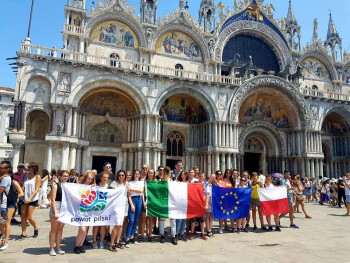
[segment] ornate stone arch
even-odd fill
[[[85,37],[89,39],[91,32],[95,26],[106,20],[114,19],[124,23],[128,25],[135,33],[138,39],[139,45],[141,47],[146,47],[147,45],[146,37],[143,31],[142,26],[138,20],[124,12],[117,12],[119,13],[109,11],[109,12],[102,13],[98,12],[95,12],[85,25]]]
[[[336,80],[338,79],[337,75],[338,76],[336,69],[334,66],[330,57],[328,54],[320,50],[308,50],[310,51],[306,51],[299,59],[300,63],[302,63],[305,59],[310,58],[314,58],[321,61],[323,63],[324,63],[328,70],[330,74],[331,80]]]
[[[350,108],[346,108],[342,106],[337,106],[339,107],[330,107],[325,110],[322,116],[320,116],[320,120],[318,124],[317,130],[321,130],[323,123],[328,115],[332,113],[337,113],[343,117],[347,122],[350,126]]]
[[[253,21],[242,20],[244,21],[238,21],[233,23],[228,26],[219,34],[218,39],[215,46],[215,59],[218,61],[222,61],[223,52],[227,42],[233,37],[240,34],[249,34],[259,38],[266,42],[272,49],[275,53],[282,71],[289,61],[292,61],[291,53],[288,46],[280,36],[273,30],[269,27],[263,24]]]
[[[205,109],[207,113],[209,121],[211,121],[219,119],[219,116],[218,111],[214,102],[206,93],[199,89],[200,88],[184,85],[175,85],[167,89],[159,96],[154,105],[153,113],[158,114],[161,107],[165,100],[170,97],[174,95],[181,94],[187,95],[196,98],[203,105],[205,105]]]
[[[294,105],[299,116],[300,120],[300,126],[309,129],[311,128],[311,114],[310,109],[304,98],[300,93],[298,89],[289,82],[279,77],[273,76],[259,76],[248,80],[242,85],[238,89],[234,95],[231,102],[229,113],[230,114],[229,118],[233,121],[238,122],[239,113],[241,106],[244,101],[250,94],[254,92],[260,87],[267,87],[270,89],[275,89],[276,91],[283,92]]]
[[[113,76],[101,76],[97,77],[96,76],[85,80],[74,88],[74,89],[68,98],[67,103],[73,106],[73,107],[77,107],[82,98],[89,92],[96,89],[100,88],[104,88],[115,89],[123,92],[133,99],[138,108],[140,114],[146,114],[150,112],[150,108],[147,99],[139,89],[134,85],[129,82],[120,79],[120,78]]]
[[[210,58],[210,53],[208,48],[207,43],[203,37],[203,33],[200,31],[194,26],[193,27],[193,22],[189,20],[186,16],[181,16],[172,21],[168,23],[164,23],[163,25],[159,27],[157,31],[154,32],[151,39],[149,43],[149,48],[153,50],[155,50],[158,39],[165,33],[172,30],[181,31],[185,33],[194,39],[200,47],[202,55],[202,59],[204,63],[208,61]]]
[[[244,143],[246,138],[252,133],[258,132],[259,133],[264,134],[271,144],[275,146],[275,155],[277,156],[282,155],[286,155],[286,147],[284,147],[284,142],[283,138],[275,126],[268,122],[260,121],[258,122],[253,122],[248,124],[243,131],[242,130],[239,136],[239,150],[240,152],[244,152]]]
[[[350,61],[348,61],[345,65],[345,66],[341,68],[340,72],[342,76],[342,79],[339,80],[342,80],[343,82],[345,73],[350,67]]]

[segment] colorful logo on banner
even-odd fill
[[[87,191],[83,190],[82,193],[81,197],[80,210],[82,212],[98,211],[102,211],[105,209],[107,202],[107,192],[95,191]]]
[[[220,209],[222,213],[227,215],[234,214],[234,213],[238,208],[238,206],[240,203],[238,199],[238,197],[236,193],[230,192],[231,193],[226,193],[226,194],[221,196],[221,198],[223,201],[220,201]],[[231,196],[231,201],[233,198],[235,206],[231,206],[225,208],[225,204],[224,206],[223,203],[224,199],[228,197]]]

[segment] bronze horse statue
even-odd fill
[[[293,83],[297,83],[298,80],[299,82],[300,77],[303,77],[303,69],[299,64],[297,67],[296,73],[292,74],[291,73],[288,77],[288,80]]]
[[[235,76],[236,70],[238,66],[239,62],[240,54],[238,53],[237,52],[234,56],[233,60],[232,60],[227,64],[227,68],[229,72],[230,76]]]

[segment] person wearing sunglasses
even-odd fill
[[[103,166],[103,173],[105,173],[109,174],[108,181],[109,179],[109,184],[110,182],[111,184],[112,180],[113,182],[115,177],[112,171],[112,167],[110,162],[105,162]],[[102,173],[98,174],[97,174],[95,178],[97,186],[101,181],[101,177]]]
[[[223,175],[221,170],[217,170],[215,173],[215,178],[216,176],[215,182],[217,186],[222,187],[226,187],[226,184],[224,180],[223,179]],[[219,222],[219,233],[222,234],[223,232],[223,223],[226,221],[222,219],[220,219]]]
[[[237,233],[240,233],[241,231],[245,232],[249,232],[248,231],[246,228],[246,217],[237,219]],[[247,180],[244,175],[240,179],[239,183],[237,187],[238,188],[246,188],[248,187],[246,183]]]
[[[110,243],[109,247],[109,251],[113,252],[117,252],[117,248],[122,249],[125,247],[120,243],[120,239],[122,231],[123,220],[120,220],[117,225],[114,226],[112,231]],[[125,177],[126,173],[124,170],[119,170],[116,175],[115,179],[110,186],[110,188],[115,189],[123,187],[125,187],[126,179]],[[127,215],[128,211],[128,202],[126,202],[125,207],[125,214],[123,215]],[[116,241],[116,245],[114,247],[114,245],[115,240]]]

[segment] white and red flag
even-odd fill
[[[279,187],[269,188],[258,188],[258,191],[262,209],[264,215],[273,215],[281,213],[285,213],[289,212],[289,206],[287,196],[287,189],[284,185]]]

